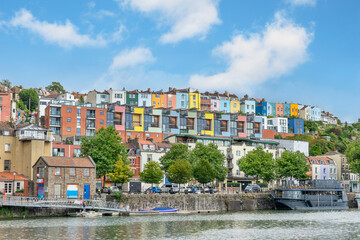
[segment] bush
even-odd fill
[[[258,185],[262,188],[267,188],[268,186],[268,184],[266,183],[258,183]]]
[[[235,187],[240,187],[240,183],[232,182],[228,182],[227,185],[227,187],[232,187],[230,186]]]
[[[112,192],[111,194],[112,198],[116,200],[116,201],[120,203],[123,202],[124,198],[124,196],[122,192],[120,191],[118,192]]]
[[[24,193],[24,189],[20,189],[15,192],[17,193]]]

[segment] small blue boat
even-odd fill
[[[168,213],[173,212],[178,212],[179,210],[180,209],[176,209],[169,207],[156,207],[158,208],[154,208],[150,210],[146,209],[139,209],[140,212],[165,212],[163,213],[170,212]]]

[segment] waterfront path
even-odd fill
[[[28,207],[35,208],[61,208],[76,209],[97,210],[105,211],[122,212],[128,212],[123,206],[123,205],[116,202],[111,202],[100,200],[85,200],[85,208],[83,204],[83,200],[73,199],[54,198],[50,199],[46,199],[30,197],[10,196],[0,196],[0,206]]]

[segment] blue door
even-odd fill
[[[84,199],[89,199],[90,197],[90,185],[84,185]]]
[[[44,198],[44,184],[38,184],[37,187],[37,194],[38,198]]]

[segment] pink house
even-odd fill
[[[114,118],[114,125],[116,130],[119,131],[124,131],[125,129],[125,106],[119,106],[115,105]]]
[[[238,137],[241,138],[247,138],[247,117],[245,116],[238,116],[238,121],[237,125],[238,129]]]
[[[12,93],[10,92],[0,92],[0,121],[10,121],[11,119],[11,107]]]
[[[164,93],[164,108],[169,108],[176,109],[176,92],[174,91],[170,88],[169,90],[171,90],[171,91]]]

